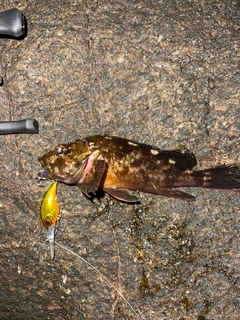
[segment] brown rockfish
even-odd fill
[[[175,189],[178,187],[196,187],[233,190],[240,188],[240,172],[239,167],[235,164],[227,165],[223,165],[203,170],[192,170],[196,165],[196,159],[193,153],[185,149],[173,150],[163,150],[152,146],[118,137],[103,135],[95,135],[67,144],[58,144],[53,151],[50,151],[38,159],[45,170],[39,171],[39,176],[43,178],[51,179],[71,185],[77,185],[83,193],[89,196],[94,195],[98,189],[101,189],[116,199],[127,202],[137,202],[138,198],[133,191],[140,191],[153,194],[160,195],[186,200],[191,200],[195,198],[188,193]]]

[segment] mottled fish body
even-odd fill
[[[239,168],[236,164],[224,165],[204,170],[192,170],[196,165],[196,159],[193,153],[185,149],[177,150],[163,150],[152,146],[118,137],[103,135],[96,135],[67,144],[60,144],[53,150],[40,157],[39,160],[44,170],[39,172],[39,176],[45,178],[52,179],[72,185],[78,185],[82,192],[87,195],[95,194],[98,189],[102,189],[115,198],[122,201],[131,202],[138,202],[136,195],[132,191],[140,191],[153,194],[188,200],[195,199],[192,195],[174,188],[183,187],[196,187],[233,190],[240,188],[240,173]]]

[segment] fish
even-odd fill
[[[54,241],[56,225],[57,221],[59,217],[60,208],[57,199],[57,182],[54,182],[49,188],[46,192],[41,203],[40,210],[40,217],[44,226],[48,229],[48,239],[50,246],[50,248],[51,258],[54,259]]]
[[[95,195],[98,190],[102,190],[117,200],[129,203],[135,203],[139,201],[136,191],[190,201],[195,199],[194,196],[178,189],[180,187],[197,187],[215,189],[236,190],[240,188],[240,170],[237,164],[220,165],[202,170],[194,170],[197,164],[195,155],[184,147],[174,150],[164,150],[150,145],[119,137],[106,135],[94,135],[66,144],[59,144],[52,150],[43,155],[38,159],[43,168],[37,175],[41,178],[45,178],[55,180],[70,185],[77,185],[84,194],[90,197]]]

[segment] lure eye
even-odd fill
[[[44,222],[45,227],[47,227],[47,228],[51,226],[52,224],[52,220],[51,220],[48,218],[46,218]]]

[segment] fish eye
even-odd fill
[[[65,148],[61,147],[57,147],[57,149],[56,150],[59,155],[63,154],[66,150]]]

